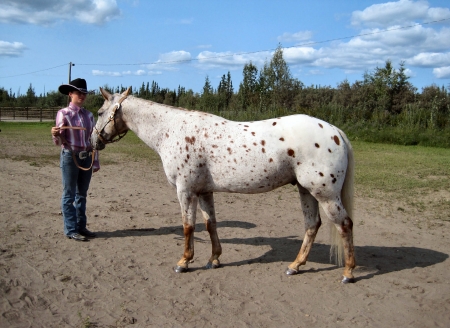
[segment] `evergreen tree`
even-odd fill
[[[238,90],[240,104],[244,110],[252,106],[257,106],[258,100],[258,94],[257,96],[258,88],[258,81],[257,77],[258,75],[258,71],[257,67],[253,65],[250,60],[250,63],[244,65],[243,72],[243,79],[239,86],[239,92]]]
[[[212,111],[216,109],[216,103],[212,86],[208,76],[206,76],[205,81],[205,83],[203,87],[203,91],[200,97],[199,106],[200,104],[200,110],[205,111]]]

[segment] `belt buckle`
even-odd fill
[[[78,153],[79,158],[83,160],[84,158],[85,160],[88,156],[88,152],[86,151],[82,151]]]

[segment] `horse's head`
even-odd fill
[[[121,94],[111,94],[107,91],[101,88],[100,91],[105,100],[103,106],[99,109],[97,122],[91,135],[91,143],[94,149],[101,150],[105,148],[106,144],[118,141],[128,132],[128,128],[123,119],[122,103],[128,96],[131,92],[131,87]]]

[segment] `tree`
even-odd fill
[[[303,88],[303,84],[299,81],[293,78],[292,77],[289,67],[283,57],[283,51],[280,44],[276,50],[270,62],[265,64],[259,76],[259,90],[261,102],[260,107],[262,109],[266,107],[271,107],[274,109],[282,108],[287,109],[292,109],[296,94]]]
[[[243,79],[239,86],[239,90],[238,92],[240,105],[243,107],[241,108],[245,110],[249,107],[258,105],[258,81],[257,77],[258,75],[258,71],[257,67],[250,62],[249,64],[245,64],[243,70]]]
[[[229,71],[228,72],[227,76],[223,75],[218,87],[218,110],[228,109],[233,93],[233,87],[231,79],[231,75]]]
[[[208,76],[206,76],[205,81],[205,83],[203,87],[203,91],[200,97],[200,103],[199,101],[200,109],[200,110],[207,111],[211,111],[216,109],[216,103],[214,97],[214,92],[210,81]]]
[[[390,60],[387,60],[384,67],[376,67],[373,73],[366,72],[364,75],[364,84],[372,88],[371,96],[376,103],[378,108],[388,111],[390,113],[400,113],[404,104],[405,104],[410,97],[414,95],[415,89],[408,81],[409,77],[405,73],[404,61],[400,63],[400,69],[395,70]]]

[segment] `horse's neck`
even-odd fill
[[[129,104],[125,104],[123,112],[124,118],[129,129],[133,131],[136,135],[150,147],[157,151],[158,151],[158,140],[163,133],[171,126],[172,117],[176,115],[176,109],[172,107],[163,105],[153,102],[133,97],[129,97]]]

